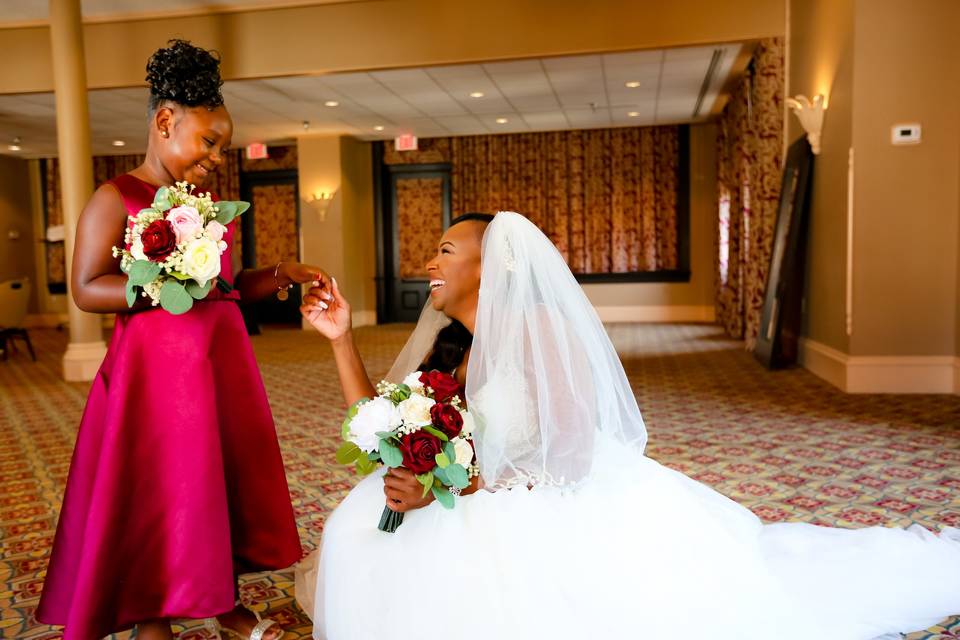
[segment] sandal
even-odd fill
[[[258,621],[246,640],[262,640],[269,629],[278,625],[275,620],[262,618],[258,612],[246,608],[246,610],[254,615]],[[217,617],[206,619],[206,626],[218,639],[223,640],[224,633],[244,640],[244,636],[239,632],[231,628],[222,626]],[[280,640],[284,634],[282,628],[280,635],[276,637],[276,640]]]

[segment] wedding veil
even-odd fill
[[[618,357],[596,313],[554,245],[533,223],[515,212],[499,212],[486,229],[483,240],[478,310],[467,372],[467,404],[477,423],[474,439],[480,470],[486,487],[494,489],[522,485],[575,485],[590,477],[599,437],[610,437],[642,453],[647,439],[642,417]],[[417,368],[427,355],[439,330],[448,322],[428,304],[414,332],[388,376],[395,381]]]

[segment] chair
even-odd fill
[[[18,338],[24,341],[32,360],[37,361],[27,330],[23,325],[27,313],[30,290],[30,281],[26,278],[7,281],[0,283],[0,347],[3,353],[3,361],[7,360],[10,349],[13,345],[13,340]]]

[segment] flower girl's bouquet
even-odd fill
[[[380,463],[392,468],[404,467],[415,473],[423,488],[423,497],[431,492],[440,504],[449,509],[454,507],[455,495],[470,485],[470,478],[479,474],[472,442],[473,418],[463,406],[459,383],[450,375],[434,371],[410,373],[400,385],[381,380],[377,387],[377,396],[372,399],[361,399],[350,408],[342,426],[342,436],[345,441],[335,455],[340,464],[353,464],[358,474],[367,475]],[[379,525],[380,530],[393,533],[402,522],[403,514],[385,507]]]
[[[154,306],[158,305],[172,314],[183,314],[192,307],[193,301],[206,298],[215,279],[220,290],[227,292],[233,287],[218,277],[221,265],[220,255],[228,248],[223,239],[227,224],[249,208],[249,203],[238,201],[212,201],[210,192],[193,194],[195,186],[179,181],[173,188],[162,186],[157,190],[152,205],[131,216],[125,237],[125,248],[113,247],[113,255],[120,258],[122,271],[127,274],[126,295],[128,306],[133,307],[139,295],[150,298]]]

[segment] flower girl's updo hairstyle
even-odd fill
[[[224,104],[221,88],[223,81],[220,74],[220,61],[218,53],[197,47],[184,40],[176,39],[168,41],[168,46],[157,50],[148,61],[146,68],[147,74],[146,79],[150,86],[149,111],[151,115],[166,102],[171,102],[188,107],[202,106],[212,110]]]
[[[420,368],[421,371],[430,371],[435,370],[447,373],[451,373],[462,363],[465,352],[471,346],[473,337],[464,325],[455,319],[439,332],[430,355]],[[494,215],[483,213],[467,213],[456,218],[451,222],[450,226],[469,221],[477,221],[488,224],[494,220]]]

